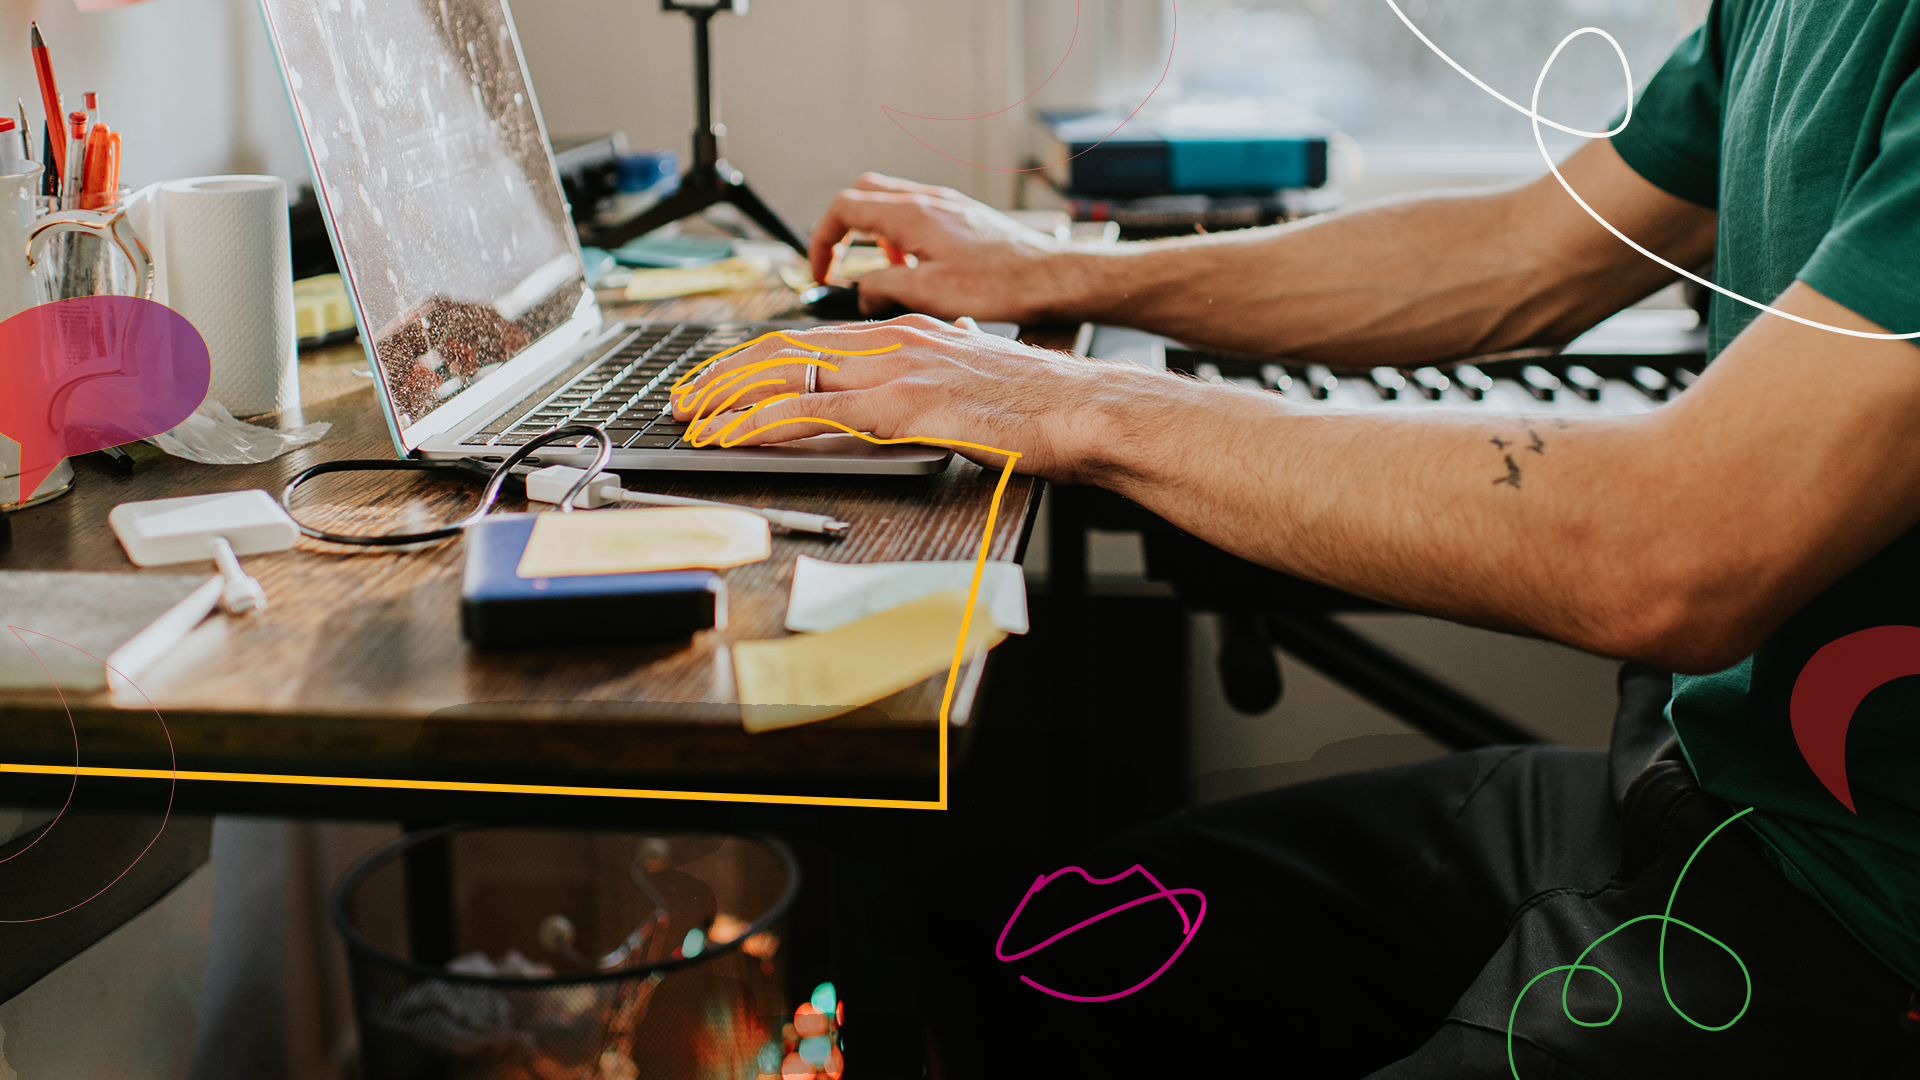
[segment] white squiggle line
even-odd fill
[[[1859,339],[1904,341],[1920,338],[1920,331],[1903,334],[1874,333],[1839,327],[1798,316],[1744,296],[1705,279],[1657,255],[1629,237],[1596,212],[1568,183],[1547,151],[1540,128],[1542,124],[1582,138],[1608,138],[1625,130],[1632,118],[1632,74],[1623,49],[1612,35],[1598,27],[1585,27],[1568,34],[1551,53],[1535,83],[1531,109],[1518,104],[1486,84],[1453,59],[1415,26],[1394,0],[1384,0],[1406,27],[1443,61],[1491,96],[1530,119],[1534,137],[1549,170],[1567,193],[1590,217],[1631,248],[1653,261],[1694,282],[1753,308],[1809,327]],[[1541,89],[1553,63],[1568,44],[1584,34],[1596,34],[1605,39],[1619,57],[1628,86],[1628,108],[1619,125],[1605,132],[1590,132],[1568,127],[1539,115],[1537,111]]]

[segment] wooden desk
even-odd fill
[[[780,636],[794,558],[801,553],[838,562],[974,559],[998,475],[958,458],[941,475],[919,478],[799,478],[648,475],[655,490],[835,514],[855,525],[845,541],[777,535],[771,559],[725,572],[731,603],[728,629],[661,646],[483,652],[468,647],[458,628],[460,542],[409,551],[343,550],[303,539],[294,550],[245,559],[271,599],[268,611],[237,619],[217,614],[139,678],[140,686],[165,716],[165,734],[136,693],[57,696],[15,692],[0,696],[0,761],[72,764],[71,712],[85,766],[167,768],[168,736],[180,770],[428,779],[476,782],[926,799],[937,796],[937,719],[945,673],[846,717],[763,735],[743,732],[725,647],[731,642]],[[254,487],[277,493],[293,473],[319,461],[393,454],[358,344],[303,358],[304,418],[334,425],[321,443],[258,466],[207,466],[172,458],[128,478],[113,474],[93,455],[76,460],[77,484],[70,494],[14,516],[12,546],[0,551],[0,568],[175,573],[208,571],[209,563],[142,571],[130,565],[106,523],[109,510],[121,502]],[[400,475],[316,480],[301,509],[303,519],[368,524],[452,519],[472,503],[480,484]],[[711,320],[772,318],[789,307],[791,292],[772,289],[625,307],[616,317]],[[997,518],[989,558],[1014,560],[1038,504],[1039,482],[1015,476]],[[984,660],[969,663],[956,688],[949,734],[964,732]],[[343,807],[362,797],[355,789],[300,787],[305,799],[335,791]]]

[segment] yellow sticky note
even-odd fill
[[[625,287],[624,298],[629,301],[654,300],[709,292],[726,291],[747,288],[761,284],[771,270],[771,263],[764,259],[735,257],[704,266],[685,268],[639,269],[633,272]]]
[[[747,511],[716,508],[644,508],[565,513],[551,512],[539,514],[515,573],[522,579],[701,568],[720,569],[759,561],[771,555],[770,524],[763,518]]]
[[[903,689],[951,667],[966,603],[967,591],[947,589],[827,632],[765,641],[742,642],[731,647],[745,729],[756,733],[840,715]],[[965,657],[998,644],[1006,635],[992,622],[985,605],[978,606],[969,625]]]

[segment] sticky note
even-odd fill
[[[802,555],[796,559],[785,626],[792,631],[818,632],[831,630],[926,595],[949,589],[969,589],[976,565],[970,560],[844,564],[827,562]],[[1010,562],[990,562],[983,566],[977,608],[989,616],[998,628],[1013,634],[1025,634],[1029,627],[1023,568]]]
[[[937,592],[831,631],[773,640],[737,643],[731,649],[745,728],[756,733],[840,715],[908,687],[951,666],[968,597],[964,588]],[[982,610],[976,610],[969,625],[963,659],[998,644],[1006,636]]]
[[[646,508],[548,513],[539,514],[515,573],[522,579],[685,569],[721,569],[766,559],[771,551],[770,529],[766,519],[746,511],[716,508]]]

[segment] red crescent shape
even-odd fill
[[[1798,675],[1790,699],[1790,720],[1797,746],[1817,778],[1851,812],[1858,814],[1847,781],[1845,756],[1846,734],[1853,714],[1867,694],[1890,680],[1920,674],[1920,626],[1886,625],[1858,631],[1826,644],[1811,657]]]

